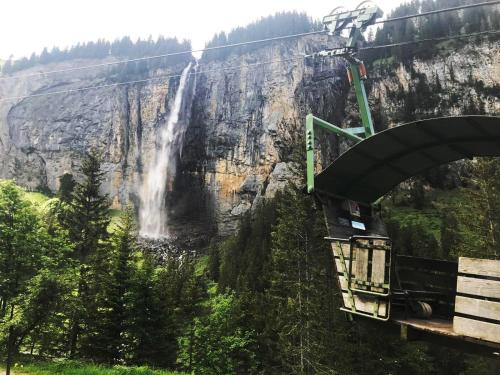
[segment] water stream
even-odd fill
[[[176,153],[180,147],[179,142],[185,131],[185,126],[180,126],[179,119],[182,108],[185,88],[188,81],[188,76],[192,65],[190,62],[182,73],[179,84],[170,113],[165,125],[160,129],[159,142],[156,148],[151,164],[147,170],[140,191],[139,226],[139,232],[140,236],[150,239],[162,239],[168,237],[167,216],[167,210],[165,201],[169,177],[169,173],[174,173]]]

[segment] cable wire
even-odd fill
[[[49,71],[31,73],[22,75],[8,76],[0,77],[0,82],[6,80],[30,78],[32,77],[84,70],[96,68],[117,65],[132,62],[144,61],[149,60],[195,53],[243,46],[288,39],[317,34],[321,34],[327,32],[324,30],[301,33],[287,35],[256,40],[203,48],[163,54],[130,59],[126,59],[112,62],[102,63]],[[500,4],[500,0],[447,8],[411,15],[377,21],[373,24],[380,24],[404,20],[424,16],[452,11],[491,5]]]
[[[0,103],[15,100],[22,100],[31,98],[56,95],[63,94],[67,94],[85,91],[99,89],[114,87],[125,85],[149,82],[164,79],[176,78],[181,76],[181,74],[173,74],[171,75],[158,76],[137,80],[133,80],[129,81],[106,84],[85,87],[73,89],[62,90],[19,96],[0,98]],[[189,73],[189,76],[224,71],[239,70],[251,67],[251,68],[263,65],[267,65],[286,62],[302,60],[304,59],[304,54],[287,59],[279,59],[256,63],[246,64],[237,66],[218,69],[212,69],[201,71],[197,71]]]
[[[128,59],[111,62],[95,64],[56,70],[42,72],[38,72],[21,75],[9,76],[0,77],[0,82],[6,80],[30,78],[38,76],[44,76],[53,74],[77,71],[122,64],[132,62],[144,61],[149,60],[195,53],[256,44],[274,41],[289,39],[304,36],[325,33],[325,30],[293,34],[250,41],[203,48],[163,54],[159,55]],[[500,0],[447,8],[411,15],[377,21],[373,24],[379,24],[392,22],[457,10],[493,5],[500,4]],[[449,39],[456,39],[489,33],[494,34],[499,31],[488,31],[479,33],[452,37],[432,38],[415,41],[406,42],[360,48],[359,50],[370,50],[410,44],[421,43],[427,41],[433,41]],[[119,83],[118,84],[138,83],[146,81],[143,80],[134,81]],[[1,98],[0,102],[16,98],[17,97]],[[149,80],[160,79],[161,77],[147,79]],[[99,87],[109,87],[109,85],[100,85]],[[81,91],[87,88],[75,89]],[[333,48],[337,50],[342,48]],[[179,75],[169,76],[174,77]]]
[[[76,67],[48,71],[31,73],[22,75],[0,77],[0,81],[15,79],[21,79],[47,75],[77,71],[110,66],[132,62],[136,62],[157,59],[168,57],[195,53],[243,46],[288,39],[323,33],[326,31],[322,30],[320,31],[315,31],[281,36],[256,40],[246,42],[242,42],[223,45],[183,51],[143,57],[116,61],[104,63],[94,64]]]
[[[489,30],[485,31],[467,34],[452,36],[441,37],[421,39],[413,41],[401,42],[389,44],[372,46],[359,48],[358,51],[372,50],[391,47],[402,46],[421,43],[432,41],[438,41],[464,38],[485,35],[492,35],[500,33],[500,30]]]
[[[169,75],[159,76],[136,80],[99,85],[85,87],[74,89],[61,90],[21,96],[15,96],[3,98],[0,98],[0,103],[13,100],[22,100],[30,98],[62,94],[66,94],[91,90],[114,87],[125,85],[149,82],[164,79],[176,78],[181,76],[181,74],[173,74]],[[500,33],[500,30],[489,30],[486,31],[461,35],[424,39],[413,41],[404,42],[382,45],[359,48],[360,51],[399,46],[426,42],[431,41],[438,41],[471,37],[490,34],[496,34]],[[246,68],[285,62],[296,61],[303,59],[308,56],[304,55],[300,55],[287,59],[278,59],[262,62],[249,64],[245,64],[237,66],[218,69],[211,69],[189,73],[190,76],[223,71],[240,70]],[[339,50],[344,49],[344,47],[337,47],[330,50]]]

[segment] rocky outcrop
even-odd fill
[[[492,41],[485,39],[480,43],[464,44],[460,42],[444,44],[438,48],[436,56],[431,59],[422,59],[416,58],[412,62],[384,65],[384,61],[375,61],[372,74],[370,100],[380,123],[384,123],[384,127],[390,127],[400,123],[417,119],[451,115],[472,114],[480,114],[493,115],[500,113],[500,40]]]

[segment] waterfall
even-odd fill
[[[167,224],[167,212],[165,202],[169,174],[174,172],[176,152],[178,150],[180,137],[181,139],[185,131],[184,126],[178,126],[180,113],[182,108],[184,91],[191,66],[191,62],[182,72],[179,84],[170,113],[165,125],[160,130],[159,143],[157,147],[140,189],[140,201],[139,216],[140,236],[153,239],[158,239],[168,237]]]

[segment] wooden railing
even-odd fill
[[[478,339],[500,343],[500,260],[493,260],[477,259],[461,257],[459,261],[457,284],[457,293],[455,303],[455,314],[453,322],[453,329],[455,333],[462,335],[473,337]]]

